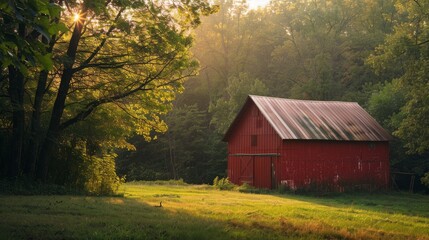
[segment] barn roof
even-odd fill
[[[274,129],[283,140],[329,140],[352,141],[388,141],[392,139],[389,133],[378,124],[358,103],[352,102],[328,101],[297,100],[260,96],[250,95],[242,109],[226,133],[224,140],[227,140],[247,105],[253,102]]]

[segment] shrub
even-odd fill
[[[427,187],[429,188],[429,172],[425,173],[423,177],[421,179],[421,183]]]
[[[239,192],[246,192],[244,193],[252,192],[255,188],[247,183],[245,183],[243,184],[237,188]]]
[[[124,178],[120,178],[116,175],[115,166],[115,160],[114,162],[115,155],[106,155],[102,157],[84,155],[80,157],[82,157],[82,161],[79,167],[77,182],[77,186],[85,191],[90,194],[99,195],[106,195],[115,194],[120,186],[125,180]]]
[[[231,190],[236,186],[228,180],[230,179],[228,178],[221,178],[220,180],[218,176],[216,176],[216,177],[213,181],[213,186],[219,189],[220,190]]]
[[[259,194],[268,192],[270,190],[264,189],[259,189],[247,183],[243,183],[242,185],[237,188],[239,192],[248,193],[255,193]]]
[[[219,178],[220,177],[216,176],[213,181],[213,186],[217,186],[219,182]]]

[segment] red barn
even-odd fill
[[[354,102],[297,100],[259,96],[249,96],[241,110],[226,133],[224,141],[228,142],[228,175],[231,182],[239,185],[247,183],[256,187],[271,189],[283,184],[292,189],[324,189],[336,191],[342,191],[346,189],[366,189],[370,190],[389,187],[390,172],[389,157],[389,141],[391,137],[364,109]]]

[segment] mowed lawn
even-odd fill
[[[347,194],[325,197],[315,197],[290,194],[254,194],[231,191],[220,191],[208,186],[186,185],[188,186],[149,185],[128,183],[121,187],[125,197],[45,196],[0,196],[0,239],[7,239],[429,239],[429,196],[402,193],[366,194]],[[161,201],[163,207],[156,207]]]

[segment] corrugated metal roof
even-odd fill
[[[319,140],[365,141],[387,141],[392,139],[389,133],[378,124],[358,103],[352,102],[326,101],[298,100],[250,95],[247,101],[253,101],[271,125],[282,139]],[[225,137],[227,137],[235,124],[232,124]]]

